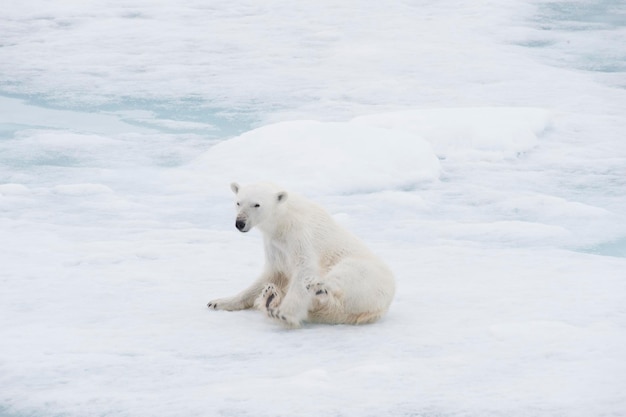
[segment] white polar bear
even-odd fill
[[[237,215],[235,225],[240,232],[247,232],[255,226],[263,233],[265,252],[265,267],[263,273],[250,287],[233,297],[214,300],[207,304],[210,309],[229,311],[247,309],[254,306],[288,327],[299,327],[303,322],[360,324],[373,322],[386,313],[392,301],[395,290],[395,280],[389,268],[354,236],[338,225],[326,211],[311,201],[293,194],[289,194],[272,184],[262,183],[243,186],[233,183],[230,187],[236,195]]]

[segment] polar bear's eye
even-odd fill
[[[238,206],[240,206],[240,203],[238,202],[235,204]]]
[[[256,203],[258,204],[254,204],[255,209],[256,208],[259,208],[260,206],[260,204]]]

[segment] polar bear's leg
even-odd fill
[[[311,321],[340,324],[362,324],[374,322],[386,312],[393,296],[394,290],[393,277],[386,267],[377,262],[360,259],[346,259],[338,264],[323,277],[323,286],[327,291],[327,295],[324,293],[316,295],[317,302],[313,304],[310,314]]]
[[[294,328],[299,327],[300,322],[296,320],[284,310],[281,305],[283,298],[281,291],[275,284],[271,283],[267,284],[255,302],[256,308],[266,313],[267,316],[278,321],[285,326]]]
[[[236,311],[251,308],[256,298],[265,284],[266,280],[259,280],[250,287],[233,297],[223,298],[210,301],[207,305],[209,309],[216,310]]]
[[[332,282],[332,278],[328,280],[326,279],[330,277],[325,277],[323,282],[318,282],[312,283],[307,286],[312,298],[309,310],[308,320],[312,322],[337,324],[346,321],[342,318],[344,315],[343,296],[342,292],[337,285]]]
[[[214,310],[222,310],[233,311],[247,309],[253,307],[255,301],[268,282],[277,281],[281,280],[281,275],[271,271],[265,271],[252,285],[233,297],[230,297],[213,300],[208,303],[208,308]]]
[[[308,314],[312,300],[312,296],[303,283],[293,279],[286,290],[284,296],[281,297],[279,306],[274,304],[273,299],[267,304],[267,312],[268,316],[278,321],[285,326],[292,328],[300,327],[303,321],[307,320]]]

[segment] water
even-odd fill
[[[601,0],[590,2],[554,1],[539,4],[536,16],[533,20],[538,23],[541,29],[546,30],[565,30],[574,31],[581,30],[585,31],[598,30],[612,30],[622,28],[626,26],[626,6],[623,2],[615,0]]]
[[[603,1],[581,2],[560,1],[540,3],[533,21],[542,34],[537,35],[541,38],[530,41],[526,46],[542,48],[547,46],[554,51],[559,51],[558,56],[550,60],[554,65],[563,65],[583,70],[620,75],[626,71],[626,51],[623,46],[624,32],[626,28],[626,5],[623,1],[605,0]],[[603,43],[589,42],[589,36],[594,33],[603,34]],[[616,81],[623,87],[625,78],[621,75]]]
[[[599,255],[617,257],[621,257],[626,258],[626,237],[601,243],[592,247],[585,248],[585,252]]]

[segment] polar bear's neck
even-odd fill
[[[279,204],[275,213],[262,224],[259,225],[259,229],[267,239],[279,239],[283,236],[290,234],[297,229],[301,230],[305,228],[302,220],[309,219],[311,211],[315,211],[319,208],[314,204],[296,195],[290,195],[287,201]]]

